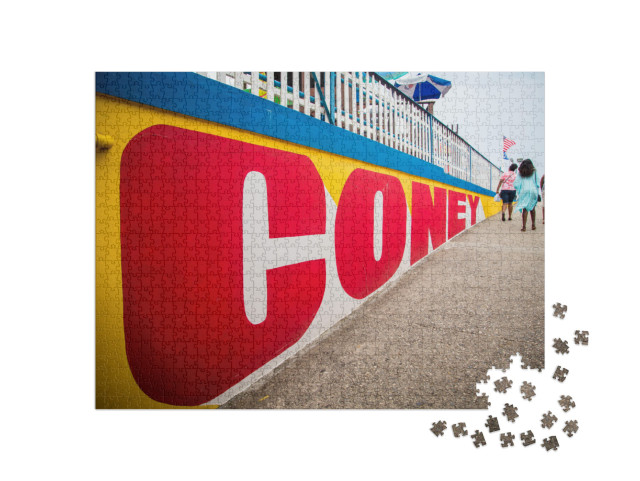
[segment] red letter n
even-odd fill
[[[434,187],[434,197],[432,201],[429,185],[413,182],[412,185],[412,202],[413,210],[411,230],[411,264],[413,264],[429,253],[429,238],[430,236],[433,250],[446,241],[446,190],[442,188]]]

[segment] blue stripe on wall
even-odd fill
[[[194,73],[114,73],[96,73],[96,92],[241,129],[348,157],[371,164],[388,168],[436,181],[484,195],[493,196],[494,192],[444,173],[442,168],[351,132],[342,129],[227,85]]]

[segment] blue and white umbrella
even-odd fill
[[[444,96],[450,90],[452,85],[450,81],[433,76],[424,72],[408,72],[408,73],[394,80],[395,87],[408,96],[417,102],[424,100],[437,99]]]

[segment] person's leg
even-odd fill
[[[536,229],[535,224],[535,212],[536,214],[535,207],[531,212],[531,218],[532,230],[534,230]]]
[[[509,203],[508,206],[509,216],[509,220],[512,220],[513,204],[514,203]]]
[[[528,215],[528,211],[525,209],[523,209],[522,213],[522,217],[523,225],[521,231],[526,231],[526,224]]]
[[[507,208],[507,204],[503,201],[502,208],[502,221],[505,221],[505,212]]]
[[[545,221],[545,212],[544,201],[543,199],[542,211],[543,217],[542,222],[544,225]]]

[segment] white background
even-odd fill
[[[497,479],[556,479],[562,476],[616,478],[635,466],[637,447],[638,260],[637,247],[638,94],[634,45],[639,44],[635,18],[620,2],[571,6],[558,2],[442,2],[436,5],[416,2],[349,5],[345,2],[299,3],[138,2],[113,1],[89,7],[79,1],[6,6],[1,37],[3,49],[2,111],[2,330],[0,350],[2,369],[0,474],[6,479],[297,479]],[[94,231],[94,106],[95,70],[266,70],[479,71],[545,71],[546,90],[546,173],[548,177],[546,240],[547,338],[552,327],[551,305],[559,300],[569,306],[565,323],[592,332],[570,393],[576,400],[580,431],[554,453],[537,446],[507,450],[474,448],[470,439],[438,439],[428,430],[436,419],[462,420],[468,413],[448,411],[94,411]],[[514,302],[528,293],[514,292]]]

